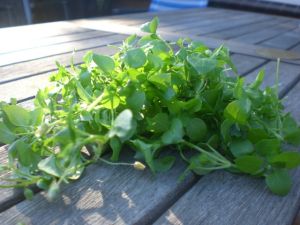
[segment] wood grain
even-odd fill
[[[34,197],[33,201],[24,201],[16,205],[0,214],[1,224],[14,224],[22,222],[28,225],[31,224],[97,224],[149,224],[158,216],[161,210],[169,206],[196,181],[195,177],[191,176],[181,183],[178,182],[178,176],[183,172],[184,168],[183,164],[178,163],[173,169],[168,172],[160,174],[155,177],[148,171],[144,172],[136,171],[132,168],[125,167],[121,168],[102,165],[95,165],[91,166],[86,170],[85,175],[81,180],[64,187],[60,198],[56,201],[51,203],[46,200],[44,194],[39,194]]]
[[[69,53],[75,50],[82,50],[94,47],[98,46],[101,46],[114,43],[119,42],[124,39],[124,35],[114,34],[107,36],[106,34],[104,37],[102,31],[98,37],[94,37],[89,39],[57,44],[52,46],[44,46],[39,48],[29,49],[22,51],[18,52],[14,52],[0,55],[0,67],[2,66],[9,65],[32,60],[40,58],[48,57],[54,55],[66,53]]]

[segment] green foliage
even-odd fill
[[[180,38],[176,43],[170,43],[164,40],[157,34],[158,18],[154,18],[151,22],[144,24],[141,29],[149,34],[140,38],[133,34],[124,41],[119,52],[112,57],[88,52],[85,56],[81,65],[68,69],[57,63],[58,71],[51,76],[52,85],[38,92],[34,101],[36,107],[30,111],[14,103],[0,103],[0,143],[9,144],[8,149],[9,162],[1,167],[3,172],[11,172],[11,186],[23,187],[25,196],[30,200],[34,194],[29,189],[33,184],[47,191],[47,196],[51,201],[58,194],[62,184],[79,178],[86,167],[90,164],[99,161],[114,165],[130,165],[143,170],[144,166],[138,161],[133,164],[120,162],[120,154],[135,151],[135,157],[129,161],[139,160],[145,162],[153,173],[169,170],[177,159],[184,159],[189,170],[201,175],[221,169],[248,174],[257,177],[264,177],[271,191],[279,195],[287,194],[292,184],[287,171],[300,165],[300,153],[283,150],[284,144],[300,144],[300,128],[296,121],[284,111],[275,88],[260,89],[265,74],[261,71],[253,83],[246,84],[243,78],[227,75],[226,71],[232,69],[236,74],[236,69],[231,61],[228,49],[222,46],[212,51],[202,43]],[[184,155],[189,149],[189,157]]]

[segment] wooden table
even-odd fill
[[[178,162],[172,170],[153,177],[149,171],[142,172],[127,168],[120,169],[102,165],[93,165],[88,168],[82,179],[63,188],[61,198],[52,203],[46,201],[43,193],[37,193],[32,201],[26,201],[19,190],[0,190],[0,224],[15,224],[19,222],[38,225],[51,224],[164,224],[247,225],[279,225],[292,224],[298,211],[300,200],[300,169],[293,171],[294,186],[287,197],[279,197],[270,193],[262,180],[231,174],[221,171],[215,172],[203,177],[190,176],[182,182],[178,182],[178,178],[186,166]],[[283,59],[280,68],[280,96],[285,99],[286,110],[290,111],[300,123],[300,43],[300,20],[276,16],[219,9],[208,8],[199,10],[189,10],[178,12],[166,12],[158,14],[161,22],[159,33],[170,41],[188,36],[195,40],[201,40],[213,49],[223,43],[231,49],[233,59],[241,75],[246,76],[246,80],[250,81],[254,79],[259,69],[265,68],[267,76],[264,85],[274,85],[277,56]],[[74,63],[79,64],[85,52],[89,50],[104,54],[113,54],[115,50],[105,45],[112,44],[119,44],[128,34],[139,33],[139,25],[152,18],[155,13],[140,13],[142,14],[125,15],[94,19],[51,23],[12,28],[0,29],[0,100],[8,100],[13,97],[26,107],[32,107],[32,100],[37,90],[47,84],[48,75],[56,70],[55,61],[68,65],[75,48]],[[0,151],[0,161],[6,161],[6,149],[4,145]]]

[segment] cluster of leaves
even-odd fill
[[[100,160],[107,163],[118,165],[120,151],[135,151],[135,160],[144,162],[154,173],[171,169],[177,155],[188,163],[187,170],[202,175],[221,168],[232,172],[249,174],[258,177],[265,177],[266,183],[272,192],[279,195],[286,195],[292,186],[288,170],[297,167],[300,162],[300,155],[296,152],[283,150],[285,143],[300,144],[300,130],[294,119],[288,114],[283,112],[283,108],[278,96],[277,87],[268,87],[263,90],[259,87],[263,81],[264,73],[260,72],[253,83],[247,85],[242,77],[228,74],[229,70],[236,72],[227,49],[222,46],[212,51],[202,43],[181,38],[175,43],[168,43],[156,34],[158,19],[156,18],[142,26],[142,30],[150,34],[139,38],[135,35],[130,36],[125,40],[117,53],[111,57],[88,52],[83,59],[84,63],[77,67],[72,65],[70,70],[57,63],[58,71],[51,76],[52,85],[38,92],[34,101],[35,107],[31,110],[24,109],[15,102],[7,103],[2,102],[0,106],[0,141],[8,145],[9,162],[2,166],[2,170],[11,174],[6,180],[12,183],[4,187],[23,187],[28,198],[32,195],[29,187],[35,185],[47,191],[49,198],[53,198],[59,191],[60,185],[79,178],[86,166]],[[144,169],[142,163],[135,163],[136,168]]]

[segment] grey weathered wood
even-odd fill
[[[61,35],[75,33],[84,32],[88,30],[77,27],[73,24],[69,22],[64,22],[60,21],[62,22],[52,22],[48,23],[38,24],[27,26],[10,27],[6,28],[1,28],[0,31],[1,42],[10,44],[13,42],[18,42],[21,37],[22,41],[27,40],[38,39],[48,37]]]
[[[274,38],[273,38],[261,43],[261,45],[269,47],[284,49],[289,49],[294,46],[298,43],[300,43],[300,32],[299,30],[295,30],[293,31],[287,32]]]
[[[37,63],[37,67],[32,69],[33,75],[21,78],[17,80],[13,80],[10,82],[0,83],[0,100],[4,101],[8,101],[12,97],[22,101],[22,100],[32,98],[37,93],[38,89],[42,89],[46,87],[50,83],[48,78],[56,69],[55,61],[53,61],[53,58],[50,58],[51,61],[47,60],[49,67],[54,70],[50,72],[43,72],[44,67],[45,69],[45,64],[41,64]],[[102,47],[100,48],[94,49],[96,53],[109,55],[115,52],[117,49],[110,47]],[[70,60],[73,54],[65,54],[64,57],[61,57],[59,62],[63,65],[70,66]],[[81,52],[73,55],[74,63],[77,64],[82,62],[82,58],[85,52]],[[28,67],[32,66],[29,61]],[[34,74],[40,71],[41,73]],[[18,90],[12,92],[11,90]],[[9,77],[12,78],[12,76]],[[1,72],[0,75],[1,77]]]
[[[233,40],[239,41],[245,43],[251,43],[253,44],[265,41],[278,35],[286,32],[290,30],[295,29],[297,25],[292,22],[289,21],[289,22],[282,24],[279,25],[275,27],[270,27],[270,28],[257,31],[250,34],[246,34],[232,39]]]
[[[112,35],[110,33],[106,32],[88,30],[85,32],[68,34],[56,36],[49,37],[36,40],[37,39],[21,40],[17,42],[7,43],[0,43],[0,54],[6,54],[11,52],[22,51],[26,49],[36,48],[44,46],[48,46],[63,43],[74,41],[77,41],[91,38],[108,35]]]
[[[291,49],[291,50],[297,52],[299,52],[300,54],[300,44],[298,44]]]
[[[44,194],[39,194],[34,197],[33,201],[24,201],[16,205],[0,214],[1,224],[15,224],[18,222],[22,222],[26,224],[94,224],[150,224],[159,214],[161,210],[168,207],[197,180],[195,177],[191,176],[181,183],[178,182],[178,176],[184,171],[185,165],[178,163],[175,167],[168,172],[160,174],[155,177],[148,171],[142,172],[126,167],[116,167],[101,165],[95,165],[91,166],[86,170],[85,175],[82,179],[63,188],[61,197],[55,202],[50,203],[45,199]]]
[[[32,60],[49,56],[59,54],[67,53],[77,49],[78,50],[86,49],[97,46],[97,42],[99,43],[98,46],[101,46],[114,43],[119,42],[125,38],[124,35],[114,34],[109,36],[105,35],[106,36],[100,35],[101,36],[92,38],[86,40],[72,41],[67,43],[63,43],[51,46],[45,46],[38,48],[30,49],[19,52],[8,53],[4,55],[0,55],[0,66],[3,66],[18,63],[20,62]]]
[[[75,54],[71,53],[66,53],[52,56],[35,60],[23,62],[11,65],[1,67],[0,72],[0,84],[10,82],[19,79],[48,72],[54,71],[57,67],[55,63],[56,61],[64,65],[70,65],[70,60],[72,56],[74,64],[77,64],[81,62],[84,55],[87,51],[92,51],[96,53],[108,54],[109,55],[115,53],[116,49],[112,47],[103,46],[101,47],[97,47],[87,48],[83,50],[75,51]],[[95,46],[101,44],[100,43],[95,43]]]
[[[207,26],[203,27],[200,29],[196,26],[190,29],[182,29],[182,31],[196,35],[205,35],[214,32],[218,31],[222,31],[230,28],[247,26],[248,25],[254,23],[258,23],[263,22],[267,19],[265,16],[261,16],[257,15],[258,16],[254,17],[251,15],[246,15],[243,17],[238,17],[226,20],[222,19],[220,22],[207,24]]]
[[[175,32],[182,31],[191,32],[195,30],[199,31],[200,30],[205,29],[209,29],[206,27],[215,26],[220,26],[217,24],[223,24],[221,23],[225,20],[221,17],[213,15],[212,17],[199,18],[195,18],[195,19],[191,21],[187,21],[184,23],[180,23],[166,26],[162,27],[161,28],[160,30],[167,32],[172,32],[177,31]],[[246,20],[249,18],[245,18],[244,19],[245,15],[235,15],[227,14],[229,15],[224,15],[229,21]]]
[[[187,224],[225,225],[229,224],[234,225],[244,224],[245,225],[275,225],[273,224],[287,225],[291,224],[298,210],[300,203],[300,194],[299,190],[300,184],[300,167],[292,173],[294,183],[291,191],[286,197],[280,197],[273,194],[267,189],[262,179],[256,179],[246,176],[230,174],[229,172],[220,171],[207,175],[200,179],[196,185],[190,190],[169,209],[157,220],[155,224],[182,224],[189,225]],[[300,83],[292,91],[288,93],[288,97],[285,102],[286,110],[291,112],[299,122],[300,120],[299,99]]]
[[[251,71],[259,66],[263,65],[267,60],[260,58],[250,56],[239,54],[233,54],[231,57],[234,64],[236,65],[238,72],[239,75],[244,75],[248,74]]]
[[[300,66],[296,65],[292,65],[285,63],[280,63],[279,66],[279,87],[280,95],[284,94],[285,93],[299,80],[300,76]],[[259,68],[254,71],[246,76],[246,81],[249,82],[253,82],[255,79],[258,73],[261,69],[265,69],[265,78],[263,83],[262,86],[264,89],[267,85],[270,86],[274,86],[276,82],[276,72],[277,62],[273,61],[265,65],[261,68]]]
[[[164,39],[171,41],[176,41],[179,37],[186,36],[190,37],[193,40],[201,41],[209,47],[212,48],[218,48],[221,44],[225,44],[232,52],[250,55],[251,56],[261,57],[269,59],[273,59],[280,58],[284,61],[291,62],[296,64],[300,64],[300,53],[293,51],[287,51],[279,49],[269,48],[244,43],[233,40],[224,40],[203,36],[199,37],[194,35],[190,33],[186,34],[185,32],[165,32],[160,29],[159,33]],[[111,32],[117,32],[123,34],[132,34],[134,33],[140,36],[143,35],[139,28],[131,26],[121,25],[116,24],[112,21],[107,20],[105,21],[94,21],[85,19],[73,21],[76,25],[91,29],[101,30]]]
[[[215,32],[208,34],[207,35],[211,37],[224,39],[228,39],[251,33],[263,29],[277,26],[277,25],[287,21],[288,19],[282,20],[284,19],[278,18],[269,18],[271,19],[263,22],[250,24],[246,26],[243,26],[231,28],[224,30]]]

